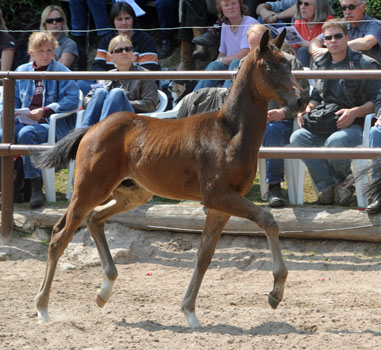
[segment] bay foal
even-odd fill
[[[194,272],[182,303],[182,309],[191,328],[201,326],[195,314],[195,302],[203,278],[213,256],[217,242],[230,215],[249,219],[265,230],[273,260],[274,287],[269,294],[269,304],[275,309],[282,300],[287,273],[279,245],[278,227],[271,213],[254,205],[251,201],[243,197],[252,186],[257,167],[257,157],[266,125],[267,105],[271,98],[287,104],[294,110],[302,110],[307,102],[301,88],[292,75],[290,65],[279,50],[284,40],[284,33],[271,43],[266,32],[263,37],[259,48],[249,53],[237,75],[229,97],[220,111],[212,113],[202,114],[179,120],[162,120],[124,112],[114,114],[89,129],[76,130],[50,150],[34,158],[39,167],[61,166],[71,158],[76,158],[76,171],[73,197],[66,212],[53,228],[45,276],[36,298],[39,322],[49,321],[48,308],[49,294],[57,263],[79,225],[85,217],[100,256],[104,279],[95,299],[100,308],[110,299],[112,287],[117,277],[117,271],[112,259],[104,233],[104,224],[110,216],[139,206],[147,202],[153,194],[171,198],[202,201],[208,210]]]

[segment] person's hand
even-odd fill
[[[277,22],[277,14],[275,12],[265,9],[263,9],[261,16],[264,23],[273,23]]]
[[[314,61],[325,54],[328,50],[327,48],[314,48],[312,51],[311,55],[312,55]]]
[[[354,111],[351,109],[340,109],[340,110],[335,113],[335,114],[339,116],[339,118],[336,123],[338,129],[343,129],[348,127],[353,124],[353,123],[356,118],[355,111]]]
[[[274,109],[269,111],[268,110],[267,117],[268,122],[279,122],[284,119],[285,119],[285,113],[283,109]]]
[[[44,112],[43,108],[39,108],[32,110],[27,116],[31,119],[37,121],[41,120],[43,118],[43,114]]]

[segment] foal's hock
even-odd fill
[[[132,209],[145,203],[155,194],[165,197],[189,200],[203,201],[208,210],[194,272],[182,303],[182,309],[191,327],[201,326],[195,314],[196,298],[205,273],[210,263],[222,231],[231,215],[249,219],[265,230],[273,260],[274,286],[268,297],[271,308],[276,308],[282,299],[287,273],[279,245],[279,229],[271,213],[255,205],[243,196],[251,187],[257,170],[257,157],[266,125],[267,107],[269,99],[275,99],[295,110],[301,110],[307,102],[302,90],[291,73],[290,64],[279,50],[284,40],[285,32],[271,43],[267,32],[263,37],[259,48],[249,53],[239,72],[226,102],[220,111],[177,120],[163,120],[142,116],[127,112],[115,113],[89,129],[77,130],[58,143],[54,148],[34,158],[38,167],[59,166],[76,157],[76,171],[73,197],[64,216],[53,227],[45,276],[36,298],[39,323],[49,320],[48,310],[49,294],[57,263],[79,225],[85,219],[97,247],[101,261],[104,281],[96,296],[96,303],[102,308],[110,297],[113,285],[117,277],[117,271],[111,256],[104,233],[104,224],[110,216]]]

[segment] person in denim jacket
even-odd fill
[[[49,118],[51,114],[71,111],[76,109],[79,103],[79,89],[77,83],[73,80],[26,80],[16,80],[15,89],[15,109],[28,108],[31,110],[26,116],[31,120],[26,123],[21,123],[16,114],[15,125],[15,142],[19,144],[40,144],[46,142],[48,138],[49,124]],[[33,61],[19,66],[16,70],[17,72],[60,71],[68,72],[70,70],[60,63],[54,60],[54,50],[58,44],[52,35],[47,32],[33,32],[29,38],[28,49]],[[23,161],[25,177],[31,181],[31,192],[30,206],[33,208],[42,206],[45,200],[42,190],[42,182],[40,170],[34,167],[29,156],[24,156]],[[57,121],[56,136],[58,140],[66,136],[75,125],[75,114],[71,117],[63,118]],[[0,129],[0,138],[4,132]]]
[[[304,124],[302,114],[310,112],[313,108],[320,104],[336,103],[341,109],[335,113],[338,117],[337,124],[338,131],[334,132],[328,136],[314,133],[302,127],[291,135],[290,142],[292,147],[356,147],[362,143],[362,138],[364,118],[368,113],[374,112],[378,93],[381,86],[381,81],[376,79],[317,79],[305,112],[299,114],[298,119],[300,127]],[[380,65],[373,59],[357,51],[351,49],[348,45],[349,37],[346,24],[343,20],[334,19],[323,23],[324,42],[328,49],[327,53],[315,62],[313,69],[318,70],[380,69]],[[311,177],[319,192],[318,204],[331,204],[335,203],[346,206],[353,202],[354,187],[346,185],[346,180],[351,172],[351,159],[334,160],[324,159],[304,159]]]

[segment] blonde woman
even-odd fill
[[[50,32],[57,41],[59,46],[54,50],[55,58],[56,56],[57,61],[63,64],[68,68],[72,70],[76,70],[77,66],[78,50],[77,45],[74,41],[67,37],[68,29],[66,16],[63,10],[60,6],[52,5],[48,5],[43,11],[41,15],[40,30]]]
[[[21,80],[16,80],[15,89],[15,108],[29,108],[30,112],[26,115],[30,120],[21,122],[15,117],[15,139],[18,144],[40,144],[47,141],[49,128],[49,118],[53,113],[68,112],[77,108],[79,101],[79,89],[77,83],[73,80],[38,80],[23,79]],[[47,32],[33,32],[29,38],[28,47],[28,52],[33,60],[16,68],[16,72],[33,72],[54,71],[65,72],[69,71],[64,65],[54,60],[54,49],[58,46],[57,42],[51,34]],[[29,156],[23,156],[23,163],[25,178],[30,179],[32,188],[31,198],[29,203],[32,208],[40,207],[44,202],[44,196],[42,192],[42,182],[40,170],[34,167]],[[58,140],[66,136],[75,125],[75,115],[72,117],[63,118],[57,121],[56,130],[56,136]],[[2,130],[0,130],[0,140],[2,137]]]
[[[105,81],[97,81],[96,88],[89,92],[85,99],[91,98],[86,107],[86,111],[82,125],[86,127],[90,126],[104,119],[114,112],[124,111],[137,112],[135,113],[153,112],[156,108],[159,102],[157,86],[155,80],[107,80]],[[110,71],[148,71],[144,68],[133,64],[133,53],[134,49],[131,40],[125,35],[118,35],[111,40],[108,47],[108,52],[111,54],[113,61],[117,68]]]

